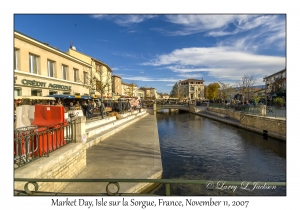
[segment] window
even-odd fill
[[[48,71],[48,77],[55,77],[55,62],[50,60],[47,61]]]
[[[73,77],[74,81],[74,82],[78,82],[79,80],[79,70],[74,68],[73,71],[74,79]]]
[[[29,54],[29,72],[34,74],[38,74],[39,72],[39,57],[37,55]]]
[[[19,49],[16,49],[15,47],[14,52],[14,69],[19,69]]]
[[[64,65],[62,65],[62,78],[63,80],[67,80],[68,79],[67,74],[68,76],[67,70],[68,72],[68,66]]]
[[[19,88],[14,88],[14,97],[17,96],[21,96],[21,90],[23,89]]]
[[[86,72],[84,72],[84,84],[88,84],[88,73]]]
[[[42,92],[43,91],[39,90],[34,89],[36,90],[31,90],[31,96],[42,96]]]
[[[52,95],[57,94],[57,91],[49,91],[49,95]]]
[[[194,86],[190,87],[190,91],[194,91],[194,87],[192,87]]]

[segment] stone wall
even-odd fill
[[[206,110],[213,112],[215,112],[225,114],[229,116],[230,118],[238,120],[237,125],[242,128],[243,128],[262,134],[264,130],[268,132],[268,135],[286,141],[286,119],[277,118],[261,116],[248,114],[243,115],[241,111],[235,111],[227,109],[215,108],[210,107]]]
[[[273,118],[260,116],[247,114],[241,121],[240,124],[247,127],[252,127],[256,129],[261,133],[263,133],[263,130],[266,130],[268,133],[268,135],[278,138],[283,139],[283,136],[285,139],[286,133],[286,121],[285,119]]]
[[[217,108],[208,107],[207,110],[210,111],[224,114],[229,116],[230,118],[235,119],[239,121],[241,120],[241,116],[242,112],[238,111],[234,111],[229,109],[225,109]]]
[[[72,178],[76,176],[85,168],[86,164],[86,148],[84,144],[80,143],[71,143],[51,153],[49,157],[43,157],[19,169],[15,170],[15,178],[40,178],[44,179],[67,178]],[[44,182],[39,184],[39,191],[47,191],[58,192],[64,188],[68,183],[60,182]],[[24,190],[25,182],[14,182],[15,186],[13,189]],[[30,190],[33,189],[31,185]]]

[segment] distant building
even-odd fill
[[[136,90],[137,92],[138,86],[133,83],[129,84],[124,82],[120,83],[122,84],[122,96],[135,97],[137,97]]]
[[[137,97],[140,99],[144,99],[145,98],[145,94],[143,90],[137,89],[136,92]]]
[[[266,85],[266,89],[265,90],[266,94],[265,95],[267,100],[273,99],[271,98],[277,96],[286,98],[286,68],[273,74],[268,76],[265,76],[265,78],[263,78],[263,82],[264,81]]]
[[[96,96],[107,97],[109,98],[112,97],[112,82],[111,78],[112,72],[111,68],[108,65],[101,61],[97,59],[85,54],[78,51],[76,49],[74,46],[70,46],[69,50],[66,53],[72,56],[92,65],[92,69],[90,73],[86,72],[82,81],[84,84],[91,83],[90,91],[90,95]]]
[[[122,95],[122,79],[121,77],[116,75],[112,75],[112,93],[115,95]]]
[[[163,94],[162,95],[162,99],[169,99],[170,97],[170,95],[166,93],[165,93]]]
[[[178,86],[180,95],[181,97],[189,99],[194,100],[201,99],[199,100],[205,99],[204,94],[204,81],[202,77],[202,80],[193,79],[191,78],[192,79],[182,80],[184,81],[179,81],[179,85]]]
[[[157,98],[157,96],[156,89],[151,87],[150,88],[142,87],[141,86],[140,90],[144,91],[144,97],[145,95],[144,99],[149,100],[153,100]]]

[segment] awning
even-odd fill
[[[87,95],[82,95],[81,98],[84,99],[92,99],[92,97]]]
[[[55,98],[53,97],[39,96],[17,96],[13,99],[18,100],[22,99],[37,100],[55,100]]]
[[[54,94],[52,95],[48,95],[47,97],[61,98],[68,99],[72,99],[76,97],[74,95],[62,94]]]

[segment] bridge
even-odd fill
[[[158,111],[164,109],[175,109],[191,112],[197,112],[201,111],[205,109],[205,111],[207,107],[205,106],[194,106],[194,104],[156,104],[156,111]]]

